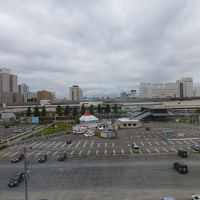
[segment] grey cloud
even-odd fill
[[[33,90],[42,89],[48,89],[56,92],[57,96],[67,96],[69,87],[74,84],[78,84],[83,88],[85,95],[112,95],[119,96],[120,91],[131,89],[138,88],[139,82],[161,82],[174,81],[183,76],[193,76],[196,84],[200,84],[199,76],[198,76],[200,64],[199,52],[200,48],[200,27],[199,23],[200,15],[200,2],[196,0],[192,3],[185,0],[154,0],[150,1],[120,0],[76,0],[53,0],[41,1],[37,0],[25,1],[0,0],[1,5],[0,10],[0,67],[7,67],[12,69],[13,73],[18,73],[20,82],[27,82]]]

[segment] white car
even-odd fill
[[[86,137],[90,137],[94,136],[94,135],[93,131],[89,130],[83,135]]]
[[[200,195],[192,195],[191,198],[193,200],[200,200]]]

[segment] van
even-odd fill
[[[173,165],[174,169],[176,170],[181,174],[187,174],[188,173],[188,169],[187,165],[180,161],[179,162],[175,162]]]
[[[187,158],[187,151],[183,150],[178,150],[178,156],[185,158]]]

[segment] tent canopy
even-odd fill
[[[79,121],[85,122],[96,121],[100,120],[99,119],[95,117],[95,116],[88,112],[87,112],[79,118],[81,120]]]

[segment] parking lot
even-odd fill
[[[72,134],[66,135],[50,138],[42,138],[44,139],[37,138],[37,140],[33,139],[27,143],[16,145],[0,151],[0,158],[9,158],[13,156],[22,150],[24,146],[30,146],[33,148],[28,152],[28,156],[31,157],[38,156],[42,154],[46,154],[53,157],[57,157],[60,152],[66,151],[68,155],[80,155],[94,156],[101,155],[119,155],[134,154],[131,145],[133,142],[139,146],[140,150],[140,154],[163,154],[176,153],[180,149],[186,149],[189,153],[193,152],[190,147],[194,144],[198,144],[200,142],[197,139],[199,135],[198,127],[190,125],[170,123],[147,123],[149,124],[144,124],[142,128],[135,129],[131,129],[117,130],[117,139],[106,139],[98,137],[86,137],[83,135],[78,135]],[[170,129],[177,133],[184,133],[184,138],[176,138],[173,140],[166,140],[163,133],[163,130]],[[68,144],[65,142],[69,139],[73,140],[71,144]],[[150,127],[150,131],[146,131],[145,127]]]
[[[49,158],[46,162],[41,164],[34,158],[30,160],[30,164],[28,168],[30,172],[29,187],[29,199],[32,200],[46,199],[51,200],[77,199],[90,200],[110,199],[120,200],[124,199],[129,200],[135,199],[140,200],[152,200],[159,199],[164,196],[171,196],[178,200],[189,200],[191,195],[199,193],[199,189],[200,179],[199,181],[200,172],[199,168],[200,166],[199,155],[192,155],[186,159],[181,158],[176,155],[142,155],[140,156],[122,156],[106,158],[96,158],[68,159],[62,162],[56,161],[52,158]],[[8,179],[15,171],[23,171],[23,162],[12,164],[7,160],[3,159],[0,162],[0,186],[1,200],[19,200],[24,199],[24,182],[15,188],[9,188],[7,184]],[[179,174],[172,166],[175,161],[179,161],[184,160],[185,164],[187,164],[189,168],[189,173],[185,175]]]

